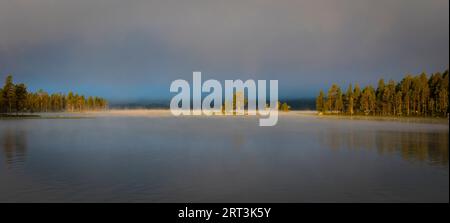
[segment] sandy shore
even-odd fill
[[[111,109],[113,110],[94,112],[89,112],[85,113],[88,115],[101,116],[124,116],[135,117],[156,116],[172,116],[172,115],[169,109]]]
[[[130,116],[134,117],[155,116],[173,116],[173,115],[169,109],[111,109],[113,110],[94,112],[79,113],[79,114],[83,114],[97,116]],[[277,114],[284,116],[296,116],[300,115],[305,116],[303,115],[312,116],[316,116],[317,112],[313,111],[292,111],[288,112],[280,112]],[[226,116],[220,111],[215,111],[213,115],[214,116]],[[205,116],[207,115],[203,115],[201,116]]]

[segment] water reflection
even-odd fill
[[[24,130],[14,129],[7,129],[2,131],[1,138],[1,145],[6,164],[10,167],[13,165],[20,164],[24,162],[26,157],[27,149],[27,144],[26,133]]]
[[[449,139],[448,132],[431,132],[409,131],[375,131],[352,129],[343,131],[342,129],[330,129],[320,134],[320,141],[326,146],[334,150],[342,149],[359,150],[357,149],[376,150],[380,155],[399,154],[404,160],[411,161],[428,162],[433,165],[448,165],[449,152]]]

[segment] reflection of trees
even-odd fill
[[[1,136],[1,142],[0,146],[4,147],[3,148],[3,151],[6,161],[8,164],[12,164],[18,162],[23,162],[25,159],[26,152],[27,148],[26,135],[25,131],[7,129],[7,130],[3,131],[2,135]]]
[[[411,132],[383,131],[367,131],[354,129],[346,131],[341,131],[337,129],[329,129],[322,134],[320,141],[322,142],[328,147],[335,150],[342,149],[355,149],[376,150],[381,155],[399,153],[403,159],[410,161],[428,161],[432,164],[441,165],[447,165],[449,156],[448,151],[449,142],[448,133],[442,132]]]

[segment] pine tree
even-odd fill
[[[376,113],[383,115],[386,107],[385,103],[383,99],[384,95],[385,87],[384,79],[380,79],[378,83],[378,86],[376,92],[375,91],[376,97]]]
[[[340,88],[338,87],[336,92],[336,96],[335,109],[337,113],[341,113],[343,111],[344,107],[343,98],[342,93]]]
[[[6,105],[6,109],[8,113],[11,113],[13,110],[15,106],[16,98],[15,91],[15,87],[13,83],[13,80],[11,75],[8,75],[6,79],[5,84],[3,88],[3,96],[4,102]]]
[[[400,90],[396,93],[395,98],[395,111],[394,115],[402,115],[403,104],[402,100],[403,96],[401,90]]]
[[[316,100],[316,110],[319,112],[325,112],[324,107],[324,94],[322,90],[320,90],[319,94]]]
[[[89,95],[87,105],[89,110],[93,110],[94,108],[94,101],[91,95],[90,97]]]
[[[448,70],[446,71],[445,71],[442,78],[442,82],[439,86],[438,100],[439,106],[439,110],[442,116],[448,115],[449,111],[449,93],[448,89],[449,83],[449,74]]]
[[[369,87],[365,87],[362,92],[361,97],[361,106],[360,110],[366,115],[369,115],[370,111],[370,94],[368,88]]]
[[[339,94],[340,90],[337,84],[333,84],[331,88],[329,89],[327,99],[327,106],[329,111],[333,112],[337,112],[338,110],[336,107],[338,96],[338,92]]]
[[[354,111],[353,112],[354,102],[353,89],[351,84],[349,84],[346,94],[346,112],[351,115],[353,115]]]
[[[384,90],[383,95],[383,100],[382,104],[383,108],[383,114],[386,115],[392,115],[394,112],[395,114],[395,98],[396,94],[395,89],[395,82],[392,80],[390,80]]]
[[[25,85],[23,84],[19,84],[15,86],[15,92],[16,102],[15,100],[16,113],[24,111],[26,104],[27,94],[27,90]]]
[[[420,97],[421,109],[421,114],[426,115],[427,115],[428,108],[428,104],[430,91],[428,84],[428,79],[426,74],[424,73],[423,73],[419,76],[420,88]]]
[[[71,112],[75,111],[74,110],[74,97],[73,92],[70,91],[68,94],[67,99],[67,107],[66,109]]]
[[[361,98],[361,90],[358,83],[356,83],[355,86],[353,93],[354,99],[354,103],[353,110],[355,113],[359,113],[360,108],[361,106],[360,102]]]
[[[414,77],[413,81],[412,98],[412,105],[413,113],[416,115],[420,115],[421,107],[421,102],[420,98],[421,92],[421,85],[420,81],[418,77]]]
[[[408,117],[411,113],[412,109],[412,85],[413,79],[411,75],[407,75],[401,82],[400,84],[402,93],[403,93],[403,100],[402,100],[404,105],[403,108],[404,112]]]

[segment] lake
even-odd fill
[[[293,112],[281,115],[275,127],[258,127],[258,117],[172,117],[166,114],[153,113],[128,115],[124,112],[86,115],[81,118],[62,118],[9,120],[0,120],[0,202],[449,202],[449,165],[448,161],[449,133],[448,122],[441,124],[371,120],[356,120],[321,117]]]

